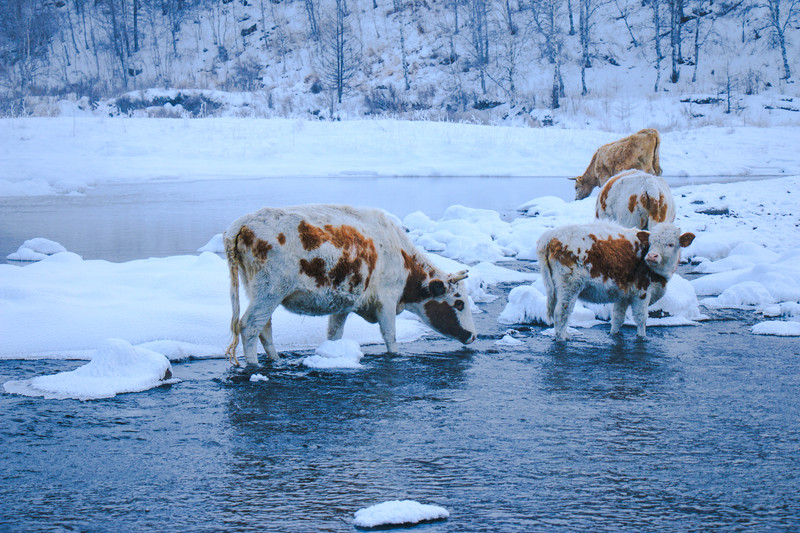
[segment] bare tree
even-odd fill
[[[18,99],[27,95],[34,84],[37,73],[46,61],[49,43],[56,30],[54,14],[49,4],[42,0],[7,0],[0,12],[0,77],[7,79],[11,98]]]
[[[350,83],[356,74],[361,62],[361,47],[354,36],[350,24],[350,13],[344,0],[335,0],[334,12],[321,30],[318,60],[320,75],[327,88],[335,95],[335,102],[340,104],[345,93],[350,87]]]
[[[561,72],[561,67],[564,31],[559,22],[562,18],[564,5],[563,0],[533,0],[530,5],[534,25],[541,38],[545,57],[553,66],[553,83],[551,93],[551,108],[556,109],[560,107],[560,98],[565,95],[563,79]]]
[[[660,67],[662,56],[660,40],[661,34],[661,10],[660,6],[661,0],[650,0],[651,6],[653,13],[654,37],[655,58],[656,80],[654,86],[654,92],[658,92],[659,90],[661,72]]]
[[[469,24],[471,31],[470,50],[474,64],[478,70],[482,95],[486,93],[486,72],[489,62],[489,28],[487,0],[470,0],[470,11]]]
[[[791,72],[788,61],[787,52],[787,38],[786,33],[788,28],[797,21],[800,8],[800,0],[766,0],[765,4],[768,14],[768,27],[771,31],[775,44],[780,50],[784,73],[783,79],[787,80],[791,79]]]

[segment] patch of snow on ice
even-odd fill
[[[161,354],[146,349],[135,347],[121,339],[108,339],[95,352],[90,362],[74,370],[30,379],[5,382],[4,387],[6,392],[30,396],[42,396],[48,399],[73,399],[84,400],[109,398],[121,393],[140,392],[162,385],[172,377],[171,363]]]
[[[48,239],[39,237],[33,239],[27,240],[18,248],[17,252],[8,255],[6,259],[17,261],[28,261],[30,262],[39,261],[57,253],[66,252],[66,248],[59,243]]]
[[[800,322],[796,321],[766,321],[755,324],[751,329],[751,333],[758,335],[787,336],[796,337],[800,336]]]
[[[381,503],[355,512],[354,517],[354,525],[358,527],[371,528],[386,526],[411,525],[426,521],[441,520],[448,518],[451,514],[444,508],[436,505],[424,504],[411,500],[394,500]]]
[[[336,341],[328,340],[315,349],[315,356],[310,356],[303,359],[303,364],[309,368],[322,369],[331,369],[350,368],[354,369],[363,368],[360,361],[364,354],[361,350],[360,346],[357,342],[350,339],[341,339]]]
[[[202,247],[197,250],[200,252],[225,253],[225,250],[223,240],[223,234],[221,233],[215,235]]]

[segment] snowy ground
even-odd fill
[[[103,181],[168,179],[183,180],[225,176],[256,177],[275,175],[573,175],[581,173],[596,146],[614,138],[598,131],[541,130],[390,121],[327,123],[275,120],[16,119],[0,121],[0,194],[8,196],[32,194],[81,194],[86,188]],[[0,266],[0,358],[80,358],[112,360],[126,350],[148,350],[171,360],[221,356],[228,341],[230,309],[225,261],[218,256],[220,241],[209,234],[209,245],[196,255],[145,259],[121,263],[85,259],[33,234],[13,258],[40,261]],[[689,325],[704,320],[703,308],[730,307],[750,309],[770,319],[753,327],[753,334],[800,335],[800,248],[799,177],[686,186],[673,189],[681,229],[698,235],[684,255],[703,276],[689,281],[675,275],[664,298],[655,305],[666,316],[651,320],[653,325]],[[437,221],[418,211],[402,220],[414,241],[432,254],[441,267],[453,271],[470,266],[469,293],[477,305],[491,299],[486,287],[499,282],[518,283],[498,320],[504,324],[543,323],[544,298],[538,274],[523,274],[503,267],[504,260],[534,260],[536,239],[548,228],[592,219],[595,197],[572,203],[554,197],[520,198],[520,216],[507,222],[495,211],[453,206]],[[662,165],[669,176],[800,174],[799,128],[707,129],[665,134],[662,143]],[[310,366],[359,368],[360,344],[381,344],[378,328],[353,315],[348,321],[344,336],[356,342],[345,346],[324,346],[325,318],[299,317],[279,309],[274,318],[274,337],[280,351],[320,347],[305,363]],[[429,331],[411,314],[398,316],[398,341],[416,340]],[[574,326],[592,326],[608,319],[608,306],[586,306],[573,315]],[[102,388],[109,373],[88,368],[75,378],[98,377],[98,394],[84,391],[71,397],[89,398],[110,395]],[[149,361],[142,367],[151,385],[159,383],[161,367]],[[23,392],[38,384],[5,384],[8,391]],[[71,394],[40,388],[41,396],[63,397]],[[133,346],[129,349],[105,341],[112,338]],[[120,388],[117,393],[136,389],[137,385]]]

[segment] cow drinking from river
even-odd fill
[[[625,170],[632,169],[638,169],[650,174],[661,175],[662,171],[659,158],[660,136],[656,129],[643,129],[627,137],[604,145],[597,149],[584,173],[575,179],[575,200],[587,198],[595,187],[601,187],[613,176]]]
[[[695,237],[692,233],[680,234],[680,230],[671,223],[658,224],[652,231],[637,230],[606,222],[595,222],[590,224],[565,226],[544,232],[537,244],[537,253],[541,272],[547,293],[547,320],[554,324],[556,338],[564,341],[567,337],[567,323],[578,298],[595,303],[614,303],[611,319],[611,334],[617,333],[624,321],[627,308],[631,307],[639,338],[644,337],[648,306],[662,297],[666,290],[667,283],[677,269],[680,257],[680,248],[689,246]]]
[[[224,233],[224,242],[230,274],[230,292],[233,314],[231,324],[233,339],[227,351],[228,357],[237,365],[236,350],[240,335],[247,364],[258,364],[257,351],[259,338],[270,359],[279,359],[272,338],[272,314],[279,305],[294,313],[306,315],[329,315],[328,339],[341,339],[347,314],[354,312],[371,323],[378,323],[388,352],[396,352],[395,318],[404,308],[413,312],[436,331],[467,344],[475,340],[476,335],[465,283],[466,271],[450,274],[440,271],[410,241],[403,230],[380,210],[331,205],[308,205],[286,208],[265,208],[237,219]],[[239,287],[240,278],[250,302],[240,319]]]

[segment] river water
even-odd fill
[[[255,383],[220,359],[173,364],[179,384],[100,401],[52,401],[0,393],[0,531],[353,531],[353,511],[388,500],[409,499],[445,506],[451,518],[415,528],[429,532],[626,531],[798,531],[800,517],[800,347],[795,339],[753,336],[748,329],[757,319],[752,313],[720,311],[698,327],[648,328],[648,341],[638,341],[629,327],[620,338],[610,338],[607,325],[589,329],[568,343],[555,343],[536,326],[516,328],[517,348],[494,344],[507,330],[496,322],[512,284],[493,288],[499,297],[475,317],[481,338],[466,349],[446,339],[426,339],[402,345],[402,356],[386,356],[380,346],[366,346],[363,370],[314,371],[297,364],[306,353],[284,353],[281,361],[259,369],[270,381]],[[145,191],[130,185],[130,201],[87,207],[93,196],[73,199],[87,209],[64,209],[73,198],[38,198],[11,214],[1,208],[3,239],[49,236],[82,255],[122,261],[135,255],[190,253],[237,215],[267,203],[203,184],[188,198],[177,184],[163,184]],[[69,370],[85,363],[77,361],[0,361],[0,382]],[[477,205],[508,213],[546,186],[534,182],[509,204],[491,206],[492,182]],[[408,214],[390,206],[404,188],[398,186],[380,200],[368,201],[402,216]],[[159,231],[140,228],[186,217],[197,225],[193,233],[180,222]],[[465,199],[419,207],[435,219],[451,203],[471,204]],[[105,248],[113,235],[131,237],[113,253]],[[235,204],[212,209],[214,193]],[[61,238],[79,230],[97,241]],[[461,182],[444,179],[433,197]],[[96,222],[104,227],[87,228],[81,220]]]

